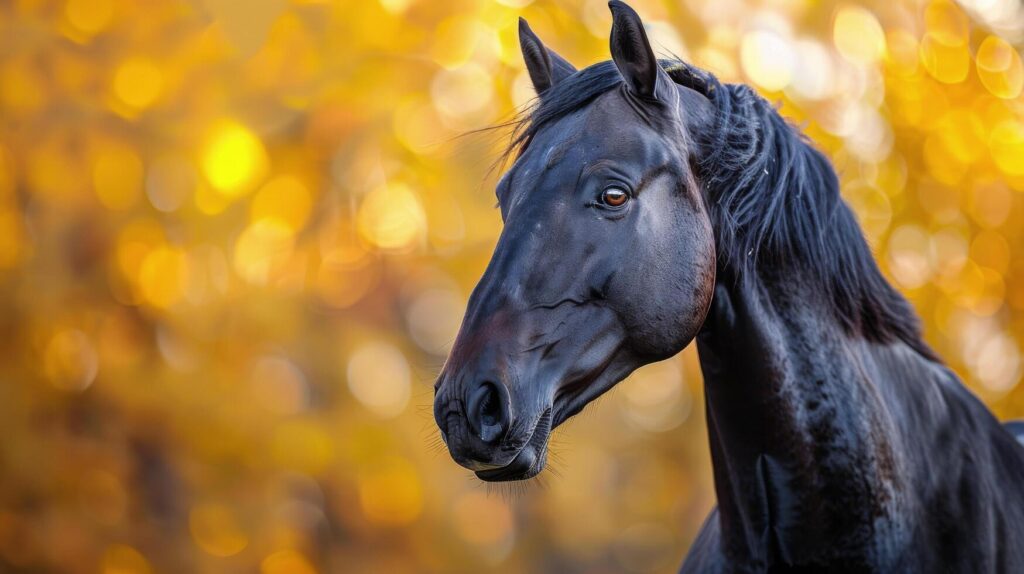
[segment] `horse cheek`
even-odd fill
[[[692,308],[693,314],[689,317],[695,334],[703,325],[711,306],[714,294],[717,278],[717,254],[713,234],[709,220],[701,214],[700,221],[701,234],[699,238],[695,243],[697,255],[697,271],[693,274],[692,295],[694,303]]]

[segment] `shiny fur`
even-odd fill
[[[696,336],[705,383],[709,430],[718,502],[682,567],[685,572],[847,571],[892,572],[1024,572],[1024,450],[1013,435],[1024,436],[1024,425],[1003,427],[922,341],[914,311],[880,274],[827,159],[748,87],[722,84],[709,74],[677,60],[656,61],[636,12],[613,0],[612,60],[577,72],[521,24],[524,57],[540,99],[516,129],[510,153],[517,159],[496,190],[505,225],[489,267],[471,297],[464,323],[436,387],[435,415],[453,458],[488,481],[531,478],[544,467],[548,433],[641,365],[674,355]],[[482,432],[472,396],[492,387],[504,421],[500,441]],[[630,190],[625,210],[600,205],[601,190],[611,185]]]

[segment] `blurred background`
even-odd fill
[[[489,167],[506,140],[500,132],[456,137],[512,118],[533,97],[516,40],[516,17],[525,15],[545,42],[580,67],[606,58],[610,17],[604,0],[247,0],[10,0],[0,3],[0,571],[89,573],[224,572],[674,572],[714,499],[703,415],[701,379],[694,351],[642,370],[554,436],[552,467],[531,484],[489,489],[452,462],[439,444],[430,412],[431,386],[500,230]],[[1017,1],[635,0],[657,51],[678,54],[729,81],[752,83],[830,154],[884,271],[921,312],[928,340],[1001,418],[1024,416],[1021,351],[1024,340],[1024,100],[1024,15]]]

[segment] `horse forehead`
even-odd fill
[[[557,162],[581,142],[586,124],[586,117],[582,111],[576,111],[565,116],[540,129],[527,149],[525,156],[535,161],[539,160],[545,167],[550,167]]]
[[[568,159],[571,164],[581,167],[585,162],[606,159],[623,159],[660,161],[665,151],[661,135],[650,126],[641,120],[627,104],[610,99],[601,98],[582,112],[570,115],[541,132],[531,146],[530,161],[543,170],[550,170]]]
[[[618,91],[614,91],[596,100],[586,111],[579,140],[585,148],[610,159],[617,158],[628,158],[640,160],[661,160],[665,151],[665,137],[641,117]]]
[[[557,187],[570,180],[578,179],[589,166],[611,162],[624,169],[643,171],[650,167],[664,164],[673,157],[673,152],[665,137],[641,118],[624,97],[613,91],[598,98],[586,107],[575,111],[539,130],[513,170],[513,186]]]

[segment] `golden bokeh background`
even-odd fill
[[[455,137],[506,120],[532,97],[516,40],[516,18],[523,14],[547,43],[579,66],[606,59],[610,17],[604,0],[180,0],[8,0],[0,9],[0,571],[87,573],[226,572],[673,572],[714,499],[704,427],[700,375],[694,351],[640,371],[554,437],[552,469],[530,486],[499,491],[483,486],[439,449],[430,412],[431,386],[500,230],[488,167],[505,141],[494,133]],[[883,269],[921,312],[928,340],[1000,417],[1024,416],[1024,144],[1023,68],[1024,12],[1017,1],[635,0],[657,50],[682,56],[730,81],[751,82],[829,152]]]

